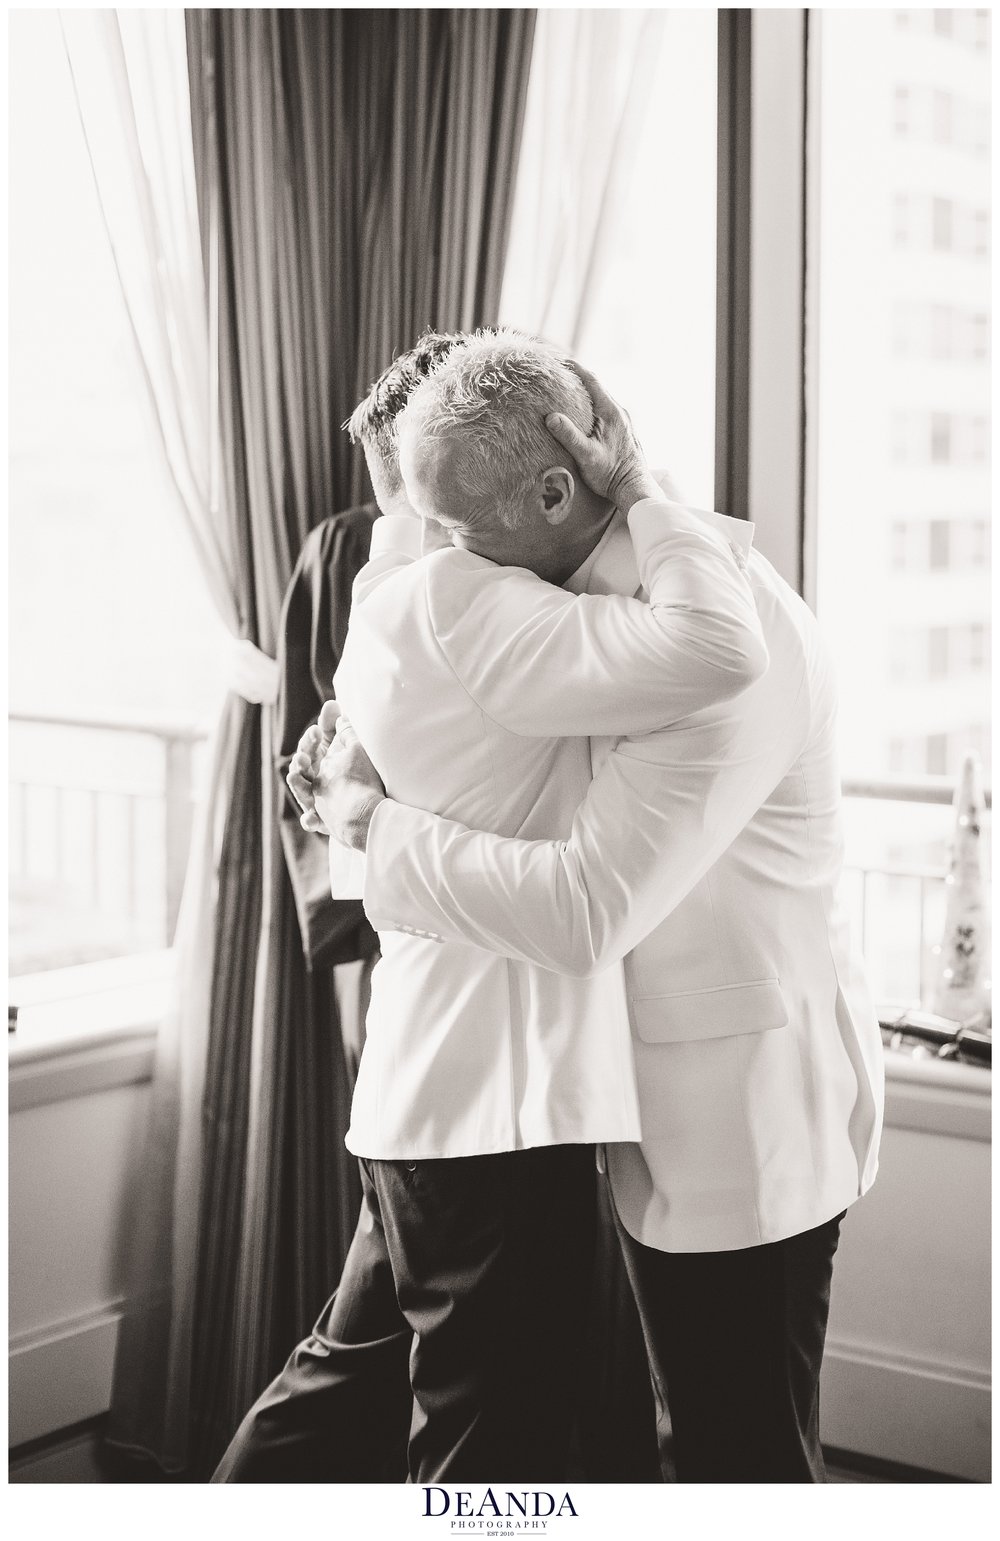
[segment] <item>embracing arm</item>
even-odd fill
[[[440,940],[460,941],[570,975],[588,976],[623,957],[680,903],[736,837],[785,774],[803,745],[805,708],[801,696],[770,692],[764,709],[747,711],[745,697],[704,721],[620,744],[601,768],[575,818],[569,841],[524,841],[481,832],[387,800],[376,806],[368,835],[365,909],[375,929],[417,931]]]
[[[573,595],[544,583],[520,568],[492,568],[458,550],[433,558],[426,589],[435,636],[452,670],[484,714],[506,730],[526,736],[605,736],[651,731],[743,692],[767,669],[767,652],[751,586],[728,542],[699,515],[678,504],[647,496],[634,504],[627,520],[639,572],[650,602],[614,595]]]

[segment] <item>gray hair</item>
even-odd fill
[[[522,517],[525,496],[543,470],[565,458],[565,453],[545,428],[544,417],[555,410],[566,415],[585,434],[593,425],[593,404],[580,378],[552,345],[509,328],[479,330],[460,343],[413,391],[396,425],[400,436],[412,435],[419,445],[435,440],[448,442],[449,491],[463,509],[463,523],[497,520],[508,528],[515,528]]]

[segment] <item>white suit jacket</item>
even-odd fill
[[[769,667],[746,692],[677,719],[658,732],[634,725],[600,767],[567,840],[523,841],[479,833],[389,801],[376,809],[367,849],[366,910],[378,930],[416,925],[451,942],[462,941],[582,979],[624,957],[642,1125],[642,1146],[620,1144],[607,1150],[614,1199],[629,1233],[651,1247],[678,1252],[734,1249],[781,1239],[821,1224],[863,1194],[875,1176],[883,1096],[881,1035],[837,895],[841,864],[841,795],[834,749],[835,690],[830,661],[812,613],[759,553],[750,553],[748,570],[769,654]],[[590,585],[634,592],[639,578],[625,537],[617,530],[590,575]]]
[[[563,838],[591,781],[588,735],[653,729],[744,688],[767,664],[751,590],[727,542],[688,510],[649,500],[634,507],[629,521],[651,601],[572,595],[520,569],[504,568],[457,548],[419,558],[420,522],[403,518],[376,522],[371,560],[356,580],[347,640],[334,691],[395,799],[513,837]],[[443,945],[420,936],[387,931],[373,978],[366,1044],[354,1096],[347,1146],[361,1156],[404,1159],[481,1154],[544,1144],[635,1140],[641,1130],[621,965],[586,981],[529,960],[510,961],[456,937]]]

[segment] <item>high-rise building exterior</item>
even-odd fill
[[[916,781],[926,776],[959,777],[966,751],[976,750],[990,770],[990,14],[985,10],[825,10],[811,13],[810,41],[817,49],[812,170],[818,224],[810,271],[809,339],[815,387],[809,398],[816,449],[816,598],[819,617],[834,646],[840,681],[841,762],[847,779]],[[928,1000],[944,923],[950,809],[903,801],[848,800],[848,896],[879,1000]]]
[[[818,610],[835,639],[842,680],[842,748],[845,771],[877,776],[957,775],[967,748],[989,761],[990,547],[990,18],[988,10],[823,11],[822,16],[819,320]]]

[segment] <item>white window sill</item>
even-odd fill
[[[10,1113],[99,1090],[147,1081],[152,1075],[156,1035],[172,1000],[176,971],[174,953],[164,951],[17,978],[9,984],[9,1001],[19,1007],[17,1031],[8,1034]],[[983,1141],[991,1139],[991,1075],[988,1069],[886,1050],[886,1123],[890,1126]]]
[[[991,1142],[991,1068],[928,1057],[915,1057],[907,1052],[885,1049],[886,1083],[885,1123],[887,1127],[901,1128],[986,1142]]]
[[[9,1112],[151,1079],[156,1036],[172,998],[175,975],[175,956],[168,950],[16,978],[9,984],[9,1002],[18,1007],[17,1029],[8,1033]]]

